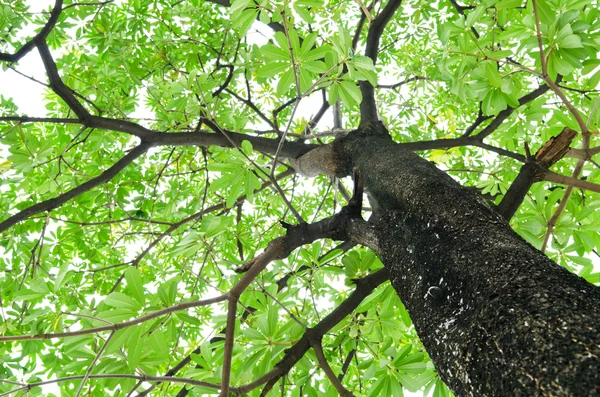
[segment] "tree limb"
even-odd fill
[[[44,38],[36,38],[35,43],[37,47],[48,77],[50,82],[50,87],[67,105],[77,116],[80,119],[85,122],[89,119],[91,115],[75,97],[72,90],[67,86],[63,82],[59,75],[56,63],[54,61],[47,44]]]
[[[122,329],[171,313],[192,308],[209,305],[227,300],[228,296],[227,293],[216,297],[200,300],[180,303],[130,320],[103,326],[79,330],[71,332],[53,333],[27,335],[5,336],[0,336],[0,342],[39,340],[48,340],[52,339],[73,337],[108,331],[116,331]]]
[[[125,374],[94,374],[87,377],[90,379],[135,379],[144,382],[165,382],[185,384],[210,388],[214,389],[218,389],[219,385],[193,379],[162,376],[139,375]],[[0,397],[8,396],[8,395],[22,391],[27,391],[37,387],[62,382],[81,380],[85,378],[83,374],[78,376],[69,376],[61,378],[38,382],[34,383],[24,384],[20,387],[0,394]],[[231,388],[230,390],[235,393],[239,394],[239,391],[235,388]]]
[[[600,193],[600,184],[589,182],[569,176],[562,175],[551,171],[548,171],[544,176],[544,180],[547,181],[569,186]]]
[[[517,177],[513,182],[502,200],[496,209],[506,220],[510,220],[521,204],[530,188],[534,183],[545,179],[545,176],[551,166],[562,158],[568,151],[571,143],[577,134],[575,131],[569,128],[564,128],[562,132],[556,137],[550,138],[538,151],[534,156],[530,157],[522,167]]]
[[[0,232],[4,231],[20,221],[24,220],[33,215],[43,211],[50,211],[62,205],[68,201],[110,180],[128,165],[147,151],[152,146],[144,142],[137,146],[113,165],[99,175],[76,187],[54,198],[43,201],[33,205],[11,216],[0,223]]]
[[[13,62],[17,62],[33,49],[36,45],[36,43],[43,42],[55,26],[62,11],[63,0],[56,0],[47,22],[38,34],[28,41],[18,50],[14,54],[4,53],[0,53],[0,61]]]
[[[375,65],[377,61],[377,54],[379,49],[380,39],[387,24],[401,4],[401,0],[389,0],[386,5],[380,13],[373,21],[369,29],[367,36],[365,52],[365,56],[370,57]],[[359,84],[362,94],[362,100],[360,106],[360,111],[361,117],[360,126],[364,127],[370,124],[375,124],[378,120],[378,114],[375,99],[374,87],[369,81],[363,81]]]

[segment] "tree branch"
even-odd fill
[[[231,370],[231,366],[234,343],[237,304],[241,295],[271,261],[288,257],[292,251],[301,246],[323,238],[344,239],[348,216],[344,211],[333,216],[312,224],[302,223],[295,226],[289,226],[285,235],[270,242],[264,252],[253,259],[242,268],[247,269],[244,275],[228,292],[228,307],[226,331],[224,345],[224,354],[221,389],[221,397],[228,397]]]
[[[311,341],[311,345],[316,356],[320,367],[322,368],[327,377],[341,397],[354,397],[354,394],[344,387],[340,379],[338,379],[327,361],[322,348],[322,344],[320,339],[316,339]]]
[[[222,134],[203,132],[158,133],[152,135],[146,139],[156,146],[191,146],[193,145],[205,147],[210,146],[234,147],[233,143],[239,146],[245,139],[253,144],[253,148],[261,152],[272,154],[276,153],[279,143],[279,139],[274,139],[258,137],[250,135],[236,133],[224,130]],[[284,142],[280,152],[280,157],[290,158],[294,159],[311,150],[319,146],[315,144],[307,144],[300,142]]]
[[[214,389],[218,389],[219,385],[193,379],[185,378],[180,378],[161,376],[140,375],[122,374],[96,374],[94,375],[89,375],[88,379],[135,379],[144,382],[165,382],[185,384],[210,388]],[[84,379],[84,375],[78,376],[71,376],[28,384],[24,384],[20,387],[0,394],[0,397],[4,397],[22,391],[27,391],[37,387],[62,382],[80,380]],[[236,394],[240,394],[237,388],[231,388],[230,390]]]
[[[481,141],[495,131],[502,123],[505,120],[518,108],[534,100],[545,93],[550,89],[548,85],[542,84],[536,89],[530,93],[519,98],[519,106],[515,108],[509,106],[504,110],[498,113],[498,114],[490,124],[474,136]],[[560,80],[560,76],[557,79],[558,82]]]
[[[33,215],[43,211],[50,211],[61,206],[68,201],[110,180],[128,165],[147,151],[152,145],[143,142],[137,146],[113,165],[99,175],[76,187],[54,198],[46,200],[31,206],[11,216],[0,223],[0,232],[4,231],[20,221],[24,220]]]
[[[439,149],[445,149],[462,146],[476,146],[514,159],[520,162],[526,162],[526,157],[518,153],[511,152],[507,150],[489,145],[479,141],[475,136],[463,136],[465,137],[456,138],[440,139],[428,141],[408,142],[403,142],[399,144],[411,151],[417,151]]]
[[[547,222],[547,230],[544,236],[543,243],[541,248],[541,252],[545,253],[549,242],[550,237],[552,234],[555,226],[563,212],[571,195],[573,190],[573,186],[569,185],[566,189],[562,198],[556,210],[551,217]],[[579,159],[572,173],[571,178],[576,179],[578,178],[582,170],[585,163],[585,159]]]
[[[394,84],[380,85],[377,86],[377,88],[388,89],[396,90],[400,87],[411,82],[423,80],[428,81],[432,80],[428,77],[420,76],[413,76],[402,81]]]
[[[43,42],[55,26],[62,11],[63,0],[56,0],[48,20],[40,32],[30,40],[25,43],[19,50],[13,54],[5,53],[0,53],[0,61],[13,62],[17,62],[33,49],[36,45],[36,43]]]
[[[387,24],[401,4],[401,0],[389,0],[386,5],[370,26],[366,41],[365,56],[370,57],[375,65],[377,61],[377,54],[379,49],[380,39]],[[360,106],[360,111],[361,117],[360,126],[363,127],[376,123],[378,120],[378,115],[373,84],[367,81],[363,81],[359,84],[362,94],[362,100]]]
[[[521,169],[517,177],[513,182],[502,200],[496,209],[506,220],[510,220],[521,204],[530,188],[535,183],[545,179],[550,167],[562,158],[568,151],[571,143],[577,134],[575,131],[569,128],[564,128],[562,132],[556,137],[551,138],[536,152],[535,156],[528,159]]]
[[[77,116],[80,119],[85,122],[89,119],[91,115],[75,97],[72,90],[67,86],[63,82],[59,75],[58,70],[47,44],[44,38],[36,38],[35,43],[38,48],[39,53],[43,63],[50,82],[50,87],[67,105]]]
[[[53,333],[27,335],[5,336],[0,336],[0,342],[39,340],[48,340],[52,339],[73,337],[108,331],[116,331],[122,329],[171,313],[192,308],[209,305],[227,300],[229,294],[224,294],[216,297],[200,300],[180,303],[130,320],[99,327],[89,328],[71,332]]]
[[[595,192],[600,193],[600,184],[589,182],[569,176],[562,175],[551,171],[548,171],[544,176],[544,180],[572,187],[578,188]]]

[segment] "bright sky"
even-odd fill
[[[0,68],[0,94],[6,98],[11,96],[17,105],[21,113],[31,116],[45,116],[45,109],[40,99],[41,99],[44,87],[17,73],[9,69],[3,72]],[[46,77],[42,65],[41,60],[35,48],[21,60],[18,65],[18,70],[25,75],[39,80],[45,83]],[[39,12],[54,4],[54,0],[28,0],[31,7],[30,12]],[[22,35],[29,35],[32,33],[30,29],[24,29]]]

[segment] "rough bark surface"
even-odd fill
[[[458,396],[585,396],[600,395],[600,290],[552,261],[517,235],[503,218],[475,194],[465,189],[429,162],[403,149],[383,134],[370,133],[354,132],[333,146],[348,160],[343,166],[347,175],[354,169],[358,169],[368,192],[376,202],[380,218],[377,229],[380,256],[390,274],[392,284],[410,313],[415,326],[441,377]]]

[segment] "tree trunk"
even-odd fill
[[[380,256],[390,274],[391,282],[410,314],[419,335],[441,377],[458,396],[600,396],[600,289],[559,266],[516,234],[504,219],[475,194],[465,189],[429,162],[407,151],[383,134],[372,131],[368,133],[355,132],[331,145],[339,165],[337,173],[348,175],[353,169],[358,172],[380,218],[377,228]]]

